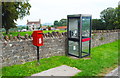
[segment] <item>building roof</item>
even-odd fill
[[[40,28],[47,28],[49,26],[43,26]]]
[[[27,25],[34,24],[41,24],[41,20],[40,19],[37,21],[31,21],[27,20]]]
[[[26,25],[31,24],[40,24],[40,22],[38,21],[31,21],[26,23],[28,24]]]
[[[58,26],[60,27],[56,27],[56,29],[67,29],[67,26]]]

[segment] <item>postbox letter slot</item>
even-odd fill
[[[42,33],[37,33],[40,34],[44,34]]]

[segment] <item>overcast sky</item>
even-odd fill
[[[30,10],[30,15],[23,18],[22,20],[18,19],[17,24],[20,25],[26,25],[27,21],[27,19],[31,21],[38,21],[40,18],[41,20],[42,25],[44,23],[52,23],[56,20],[59,20],[63,18],[67,18],[67,15],[74,14],[92,14],[92,18],[100,18],[100,12],[109,7],[113,7],[113,8],[117,7],[118,3],[120,0],[30,0],[29,2],[31,5],[32,6]]]

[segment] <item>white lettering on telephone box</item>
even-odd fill
[[[39,38],[39,44],[43,43],[42,42],[41,38]]]

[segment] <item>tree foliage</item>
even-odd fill
[[[118,16],[119,18],[118,13],[119,15],[120,11],[119,12],[117,7],[116,9],[110,7],[102,11],[100,16],[102,21],[103,22],[105,26],[104,29],[118,29],[119,28],[118,24],[119,26],[120,21],[118,21]]]
[[[103,10],[100,14],[101,19],[92,19],[92,29],[95,30],[107,30],[116,29],[120,29],[120,4],[117,8],[113,8],[109,7],[109,8]]]
[[[103,21],[100,19],[92,19],[92,29],[95,30],[101,30],[105,29],[105,25]]]
[[[115,24],[117,25],[116,28],[119,29],[120,29],[120,5],[118,5],[117,9],[116,7],[116,12],[117,16]]]
[[[30,11],[31,5],[27,2],[29,1],[26,1],[22,2],[2,2],[2,25],[6,30],[6,34],[8,34],[8,30],[11,28],[17,27],[16,26],[15,20],[16,22],[18,18],[22,19],[23,17],[30,14],[29,9]]]
[[[54,22],[54,26],[56,27],[59,26],[59,23],[56,19]]]
[[[55,27],[62,26],[66,26],[67,24],[67,19],[61,19],[60,21],[56,20],[54,21],[54,25]]]

